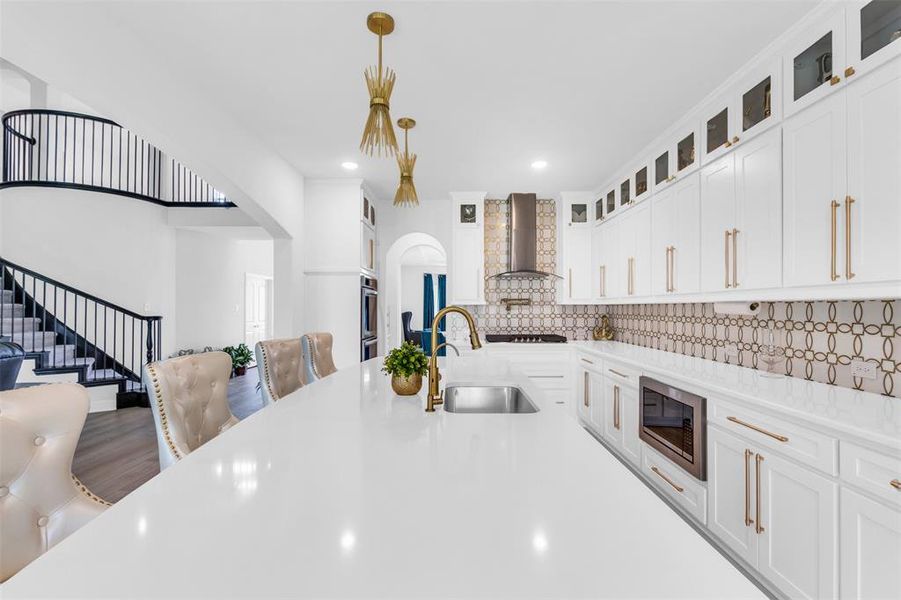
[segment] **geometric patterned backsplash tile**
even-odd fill
[[[559,333],[571,340],[591,339],[591,332],[604,312],[609,316],[617,341],[754,368],[765,368],[761,357],[767,343],[772,344],[779,359],[774,368],[790,376],[897,397],[901,396],[901,301],[824,301],[762,302],[757,316],[716,315],[712,303],[601,305],[555,305],[555,279],[514,279],[486,281],[486,305],[468,306],[483,333]],[[507,263],[507,201],[487,200],[485,208],[486,275],[503,271]],[[539,268],[554,272],[556,261],[555,211],[553,200],[540,200],[539,205]],[[876,379],[864,379],[852,376],[852,361],[863,361],[876,366]],[[447,325],[450,339],[466,339],[465,321],[457,315],[450,315]],[[499,302],[502,297],[529,297],[532,301],[532,306],[512,306],[509,312]],[[738,356],[726,356],[726,345],[736,345]]]

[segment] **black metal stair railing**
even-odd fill
[[[73,112],[42,109],[8,111],[2,116],[3,134],[3,160],[0,187],[27,186],[59,187],[113,193],[169,206],[196,206],[235,207],[226,196],[175,159],[165,157],[164,153],[148,142],[109,119]]]
[[[119,392],[140,392],[143,365],[161,359],[162,317],[141,315],[6,260],[0,257],[0,338],[9,339],[23,346],[27,354],[35,358],[37,373],[77,372],[79,382],[88,385],[119,383]]]

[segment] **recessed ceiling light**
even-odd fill
[[[532,169],[537,170],[541,170],[547,167],[547,161],[543,160],[536,160],[531,163],[531,165]]]
[[[345,170],[352,171],[357,169],[358,168],[358,164],[354,162],[348,161],[344,162],[342,162],[341,165]]]

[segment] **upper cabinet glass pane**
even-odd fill
[[[746,131],[767,118],[771,116],[772,110],[771,98],[772,92],[771,79],[768,75],[768,77],[756,85],[743,95],[742,100],[742,130]]]
[[[472,224],[476,223],[476,204],[460,204],[460,224]]]
[[[901,41],[901,0],[876,0],[869,3],[862,8],[860,17],[861,35],[861,59],[865,59],[877,51],[891,43]]]
[[[655,160],[655,184],[659,184],[665,181],[669,176],[668,167],[669,169],[669,159],[668,152],[665,152]]]
[[[677,171],[680,171],[694,163],[695,159],[695,144],[694,133],[691,133],[678,143],[677,148]]]
[[[629,204],[631,197],[630,190],[631,192],[631,182],[627,179],[622,183],[620,188],[621,194],[620,198],[621,200],[621,205]]]
[[[571,204],[571,223],[587,223],[587,204]]]
[[[606,199],[607,207],[606,213],[608,215],[614,211],[616,207],[615,202],[615,190],[611,190],[607,195]]]
[[[647,167],[644,167],[636,173],[635,179],[636,183],[635,186],[635,192],[636,196],[639,196],[648,190],[648,180]]]
[[[794,58],[793,65],[793,97],[796,101],[832,78],[832,33],[831,31]]]
[[[712,118],[707,121],[706,129],[707,141],[706,149],[708,153],[712,152],[724,144],[728,139],[728,109],[726,108]]]
[[[595,210],[596,220],[600,220],[603,218],[604,200],[603,198],[596,200],[595,206]]]

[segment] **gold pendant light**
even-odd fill
[[[390,99],[395,81],[395,74],[391,69],[382,67],[382,37],[394,31],[394,19],[386,13],[374,12],[367,16],[367,26],[370,31],[378,35],[378,68],[370,67],[365,70],[364,74],[370,98],[370,109],[360,146],[362,153],[370,155],[397,154],[398,149],[389,109]]]
[[[413,172],[417,157],[415,154],[409,154],[408,149],[408,134],[409,130],[416,126],[416,122],[411,118],[405,117],[399,119],[397,123],[400,128],[404,130],[404,150],[403,155],[398,154],[397,160],[400,171],[400,182],[395,196],[394,203],[395,206],[415,206],[419,204],[418,198],[413,178]]]

